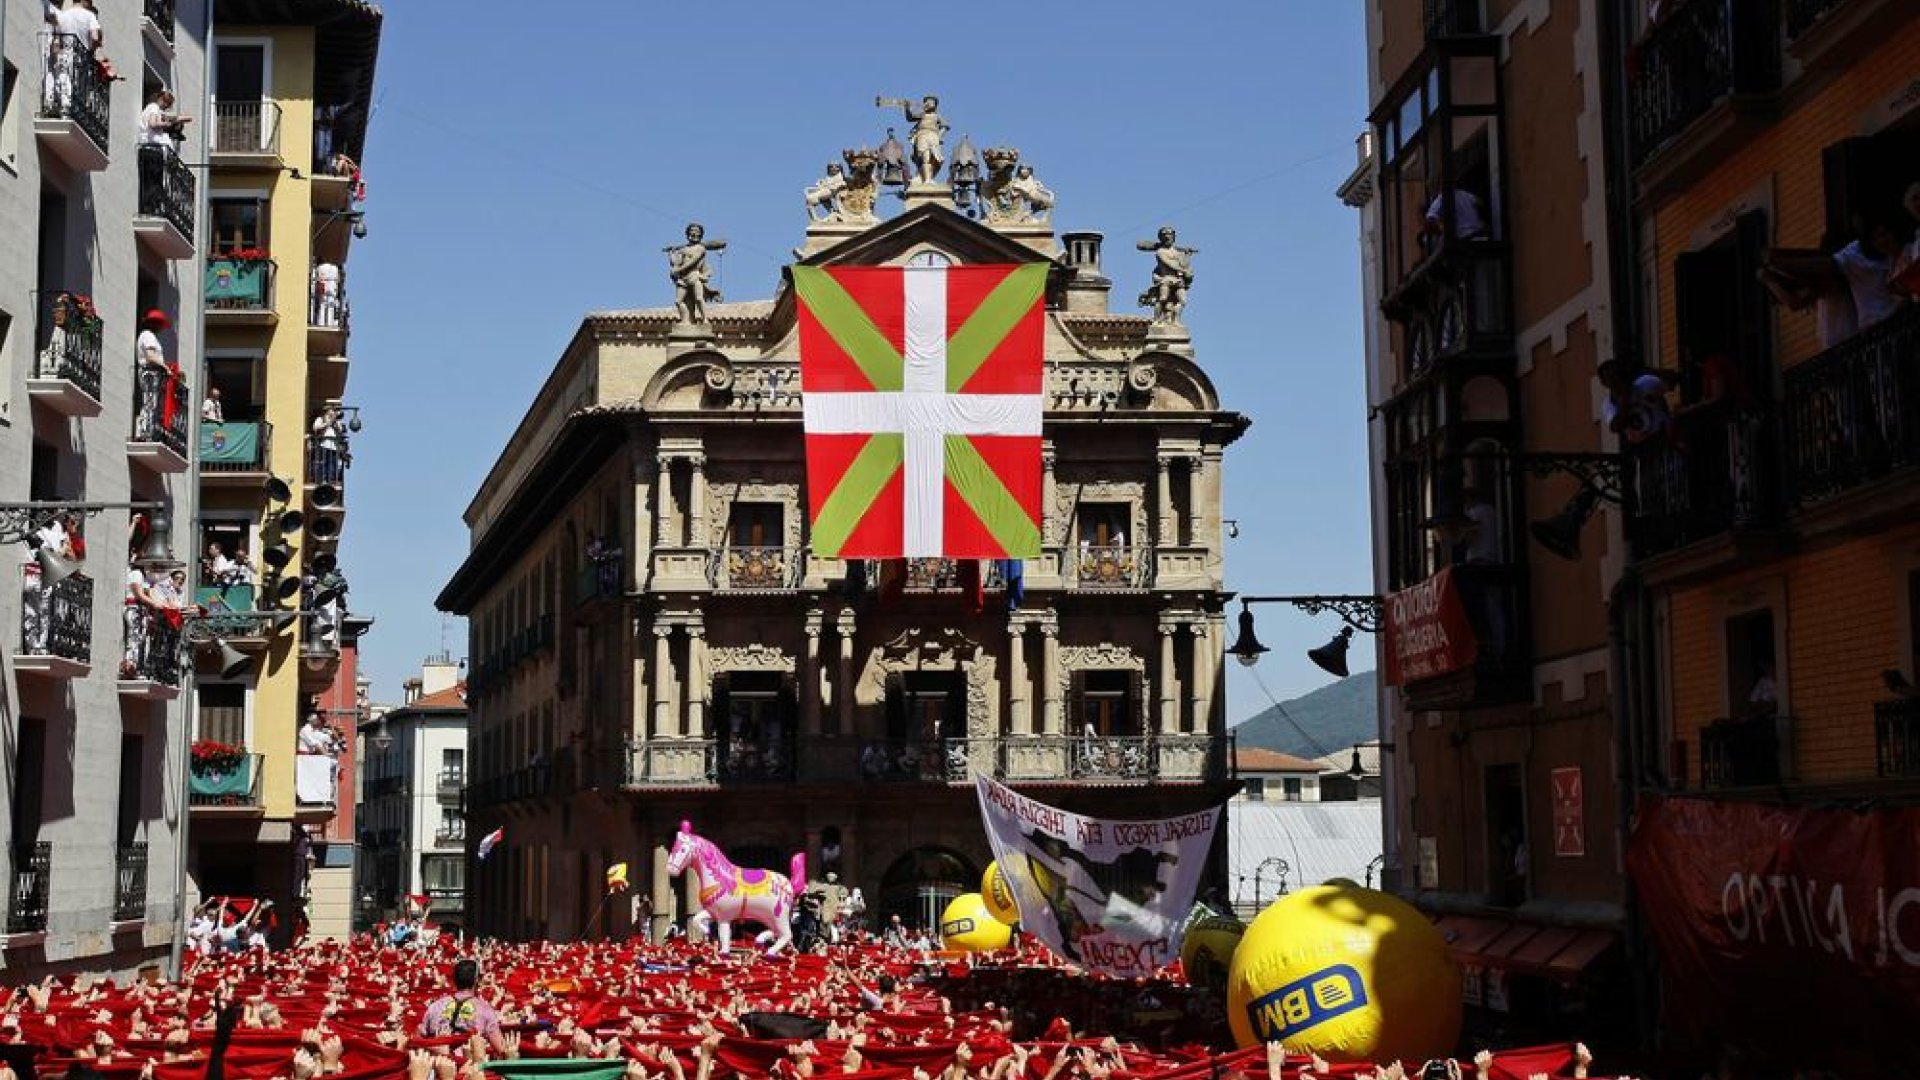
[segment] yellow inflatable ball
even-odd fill
[[[949,950],[965,952],[988,951],[1007,947],[1011,943],[1012,932],[1010,927],[992,916],[986,902],[979,892],[959,895],[947,905],[942,915],[940,926],[944,947]]]
[[[1249,1048],[1277,1039],[1290,1051],[1317,1053],[1333,1063],[1417,1061],[1449,1053],[1457,1041],[1462,1017],[1461,978],[1438,929],[1416,909],[1389,894],[1350,885],[1322,885],[1301,890],[1272,903],[1251,923],[1233,956],[1228,977],[1228,1019],[1238,1045]]]
[[[1208,913],[1189,922],[1183,936],[1181,948],[1182,968],[1190,985],[1207,988],[1221,994],[1226,989],[1231,961],[1247,929],[1246,925],[1234,917]]]
[[[998,921],[1010,926],[1019,923],[1019,910],[1011,887],[996,860],[989,863],[983,876],[980,894],[984,900],[989,914]]]

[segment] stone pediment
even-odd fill
[[[1054,261],[1024,243],[941,205],[925,204],[906,211],[799,261],[800,266],[883,265],[923,246],[933,246],[953,256],[957,264],[978,263],[1022,264]]]

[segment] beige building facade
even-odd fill
[[[974,889],[989,857],[971,780],[986,774],[1080,813],[1139,818],[1222,803],[1232,785],[1220,668],[1224,648],[1221,507],[1224,453],[1249,422],[1222,407],[1174,307],[1150,317],[1111,311],[1097,233],[1054,234],[1046,201],[1002,198],[993,182],[1013,175],[1004,151],[986,150],[990,173],[977,192],[918,181],[906,187],[903,213],[874,217],[870,157],[848,151],[849,191],[824,188],[797,258],[808,266],[1047,264],[1042,557],[1019,566],[927,559],[885,563],[824,559],[809,549],[795,298],[785,274],[768,301],[707,304],[703,322],[665,308],[588,315],[468,509],[473,548],[438,602],[470,620],[468,837],[506,826],[506,843],[468,876],[468,926],[479,933],[558,937],[626,931],[640,903],[597,914],[604,867],[625,860],[659,930],[688,909],[665,870],[667,844],[683,819],[744,865],[782,868],[804,849],[811,874],[862,888],[873,915],[929,924],[950,896]]]

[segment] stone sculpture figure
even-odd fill
[[[992,147],[983,152],[982,156],[987,166],[987,175],[982,184],[981,193],[987,224],[1011,224],[1035,222],[1045,222],[1054,204],[1054,194],[1034,176],[1032,167],[1020,162],[1018,149],[1005,147]]]
[[[829,163],[826,167],[825,176],[808,187],[804,193],[805,208],[810,221],[831,221],[840,219],[842,212],[841,198],[848,185],[843,168],[839,163]],[[815,215],[816,209],[820,210],[821,214]]]
[[[669,275],[675,290],[675,311],[680,324],[693,326],[704,325],[707,321],[705,305],[707,301],[721,301],[721,293],[710,284],[713,274],[708,258],[709,253],[724,250],[728,244],[725,240],[705,240],[703,225],[692,223],[685,228],[685,244],[663,248],[669,258]]]
[[[926,94],[921,100],[920,109],[916,111],[912,102],[905,99],[876,97],[876,108],[899,107],[906,121],[912,125],[910,154],[915,170],[914,183],[930,186],[936,182],[937,175],[945,160],[944,139],[949,127],[938,112],[938,97]]]
[[[869,225],[878,221],[873,212],[878,193],[878,185],[875,175],[878,159],[875,151],[867,148],[843,150],[842,157],[846,164],[830,163],[823,178],[807,188],[804,197],[809,220],[817,222],[845,222]],[[815,215],[816,207],[822,212]]]
[[[1138,305],[1152,309],[1152,322],[1157,325],[1179,325],[1193,277],[1192,259],[1199,249],[1176,246],[1177,233],[1172,227],[1161,227],[1154,241],[1139,241],[1136,246],[1139,250],[1154,252],[1155,262],[1149,286],[1138,298]]]

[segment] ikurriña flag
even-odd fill
[[[1036,558],[1041,552],[1041,426],[1044,403],[1043,341],[1046,264],[937,267],[793,267],[798,306],[802,394],[813,551],[831,558]]]

